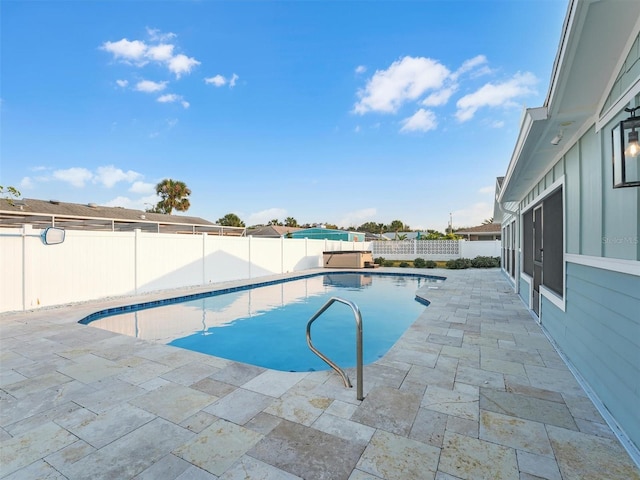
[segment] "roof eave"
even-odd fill
[[[537,132],[544,129],[545,123],[548,119],[548,110],[546,106],[541,107],[525,109],[521,120],[518,138],[506,173],[499,192],[498,203],[514,199],[509,197],[514,187],[512,180],[514,173],[521,166],[523,157],[522,153],[531,149],[538,139],[532,132]]]

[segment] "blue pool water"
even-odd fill
[[[364,364],[370,363],[382,357],[424,310],[426,305],[416,300],[416,290],[428,284],[434,286],[444,279],[419,275],[339,272],[309,276],[302,278],[224,293],[212,292],[211,296],[150,308],[145,305],[112,311],[100,312],[82,321],[96,327],[275,370],[290,371],[327,370],[329,366],[311,352],[306,343],[306,325],[310,318],[332,297],[336,296],[354,302],[362,313]],[[312,325],[312,339],[317,348],[343,368],[355,367],[356,362],[356,325],[352,309],[341,303],[335,303]]]

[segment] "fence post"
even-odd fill
[[[202,280],[201,285],[205,285],[206,283],[206,242],[207,234],[204,232],[201,233],[202,237],[202,254],[201,258],[202,266]]]
[[[138,295],[138,287],[139,289],[138,280],[139,261],[138,254],[141,230],[142,229],[134,229],[134,293]]]
[[[33,230],[33,226],[29,224],[23,225],[21,242],[22,246],[21,250],[22,262],[22,310],[26,312],[27,283],[27,242],[26,240],[27,236],[31,235]]]
[[[251,256],[252,244],[251,246],[253,236],[249,234],[247,244],[248,254],[247,252],[248,261],[248,278],[251,279],[252,277],[252,261]]]

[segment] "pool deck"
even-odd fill
[[[0,316],[0,479],[246,479],[409,480],[418,479],[621,480],[640,479],[640,471],[499,270],[420,270],[415,272],[446,276],[446,283],[420,290],[432,303],[383,358],[364,368],[364,401],[357,401],[355,388],[346,389],[335,372],[282,373],[124,336],[75,323],[88,314],[107,307],[159,298],[158,294],[106,300]],[[172,291],[176,295],[194,293],[194,289]],[[374,273],[409,270],[381,268]]]

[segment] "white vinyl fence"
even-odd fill
[[[501,253],[501,244],[500,240],[492,241],[441,240],[404,240],[394,241],[370,241],[373,258],[382,257],[388,260],[413,260],[417,258],[422,258],[426,260],[447,260],[459,258],[473,258],[480,256],[500,257]]]
[[[114,296],[120,296],[181,287],[206,285],[217,282],[252,278],[322,267],[323,251],[370,250],[370,243],[323,240],[219,236],[203,234],[191,235],[133,232],[85,231],[67,230],[64,243],[57,245],[44,245],[40,237],[40,230],[27,225],[23,228],[0,230],[0,312],[18,311]]]

